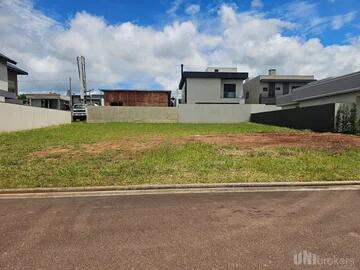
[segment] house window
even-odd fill
[[[235,98],[236,96],[236,84],[224,84],[224,98]]]
[[[282,89],[280,87],[276,87],[276,91],[280,91]]]
[[[219,69],[215,69],[214,72],[219,72]]]
[[[264,87],[263,90],[263,92],[268,92],[268,88],[266,87]]]

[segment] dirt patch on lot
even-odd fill
[[[201,135],[192,136],[186,139],[186,141],[201,142],[211,143],[225,145],[231,145],[240,148],[246,149],[264,147],[276,147],[280,146],[285,147],[300,147],[321,149],[339,150],[353,148],[360,148],[360,136],[356,136],[340,134],[326,133],[256,133],[254,134],[223,134]]]
[[[31,154],[35,157],[56,158],[65,157],[80,159],[87,155],[103,153],[107,151],[119,150],[123,156],[129,156],[134,153],[142,152],[156,147],[160,145],[171,144],[182,144],[194,142],[200,142],[231,146],[241,149],[268,148],[277,147],[298,147],[333,150],[336,151],[352,148],[360,148],[360,136],[326,133],[256,133],[252,134],[224,134],[196,135],[185,137],[171,139],[167,139],[163,137],[145,137],[140,139],[136,138],[126,138],[118,140],[97,142],[96,143],[84,144],[77,146],[59,146],[46,148]]]

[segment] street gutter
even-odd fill
[[[327,181],[305,182],[260,182],[238,183],[223,183],[201,184],[185,184],[163,185],[141,185],[119,186],[99,186],[77,187],[60,187],[38,188],[26,188],[4,189],[0,189],[0,194],[20,194],[35,193],[78,192],[86,192],[109,191],[135,191],[158,190],[169,190],[200,189],[207,189],[252,188],[310,188],[308,187],[317,188],[321,188],[347,186],[360,186],[360,180],[356,181]]]

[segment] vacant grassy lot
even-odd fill
[[[308,132],[302,132],[281,128],[248,123],[240,124],[207,125],[185,124],[128,124],[124,123],[98,124],[75,123],[71,125],[21,132],[0,134],[0,188],[68,186],[148,184],[229,182],[272,181],[353,180],[360,180],[360,137],[334,134],[319,134]]]

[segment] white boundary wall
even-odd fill
[[[71,112],[51,109],[42,108],[27,106],[12,104],[4,103],[0,103],[0,132],[4,132],[26,130],[30,129],[46,127],[54,125],[67,124],[71,124]]]
[[[117,107],[107,106],[89,106],[88,111],[87,122],[92,123],[119,122],[161,123],[174,123],[178,122],[178,112],[177,108],[171,107],[131,107],[121,106]]]
[[[234,105],[226,104],[180,104],[178,108],[164,107],[113,107],[109,106],[101,107],[88,107],[88,122],[91,123],[118,122],[137,122],[160,123],[237,123],[250,121],[251,113],[262,112],[267,111],[280,110],[280,107],[258,104],[238,104]]]
[[[259,112],[279,110],[280,108],[272,105],[254,104],[228,104],[224,105],[220,104],[179,104],[179,122],[182,123],[234,123],[249,122],[250,120],[251,113],[255,113]]]

